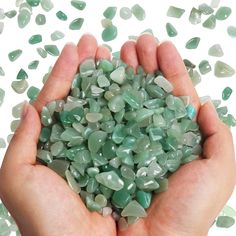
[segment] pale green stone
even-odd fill
[[[214,73],[216,77],[231,77],[235,74],[235,70],[232,67],[225,63],[221,61],[217,61],[215,65]]]
[[[216,226],[222,228],[228,228],[232,226],[233,224],[234,226],[235,220],[235,219],[229,216],[219,216],[216,221]]]
[[[84,22],[84,18],[78,18],[74,19],[71,23],[70,22],[69,29],[74,30],[80,30]]]
[[[117,191],[123,188],[124,184],[123,180],[113,171],[108,171],[110,172],[104,172],[100,173],[95,176],[96,180],[101,184],[110,189]]]
[[[236,217],[236,211],[231,207],[227,205],[226,204],[222,210],[222,213],[228,216],[232,217]]]
[[[47,52],[42,48],[37,48],[37,51],[39,55],[43,58],[46,58],[47,56]]]
[[[0,35],[3,31],[4,27],[4,22],[0,22]]]
[[[12,89],[17,93],[20,94],[24,93],[28,87],[29,86],[27,80],[21,80],[17,81],[13,81],[11,84]]]
[[[110,19],[106,18],[101,20],[101,25],[102,23],[103,28],[106,28],[113,25],[112,21]]]
[[[212,7],[211,8],[208,4],[204,3],[202,4],[200,4],[198,8],[198,10],[200,10],[202,14],[207,15],[212,14],[214,12],[214,8],[213,10]]]
[[[110,99],[108,103],[108,106],[111,111],[116,113],[117,112],[121,111],[125,106],[124,100],[123,100],[122,96],[118,95],[119,96],[115,96]]]
[[[230,87],[225,87],[222,93],[222,99],[224,100],[228,100],[231,95],[233,91]]]
[[[177,18],[179,18],[184,14],[185,10],[174,6],[170,6],[168,9],[167,14],[167,16]]]
[[[1,231],[0,232],[2,236],[7,236],[11,234],[11,230],[7,223],[8,222],[4,219],[0,218],[0,227]]]
[[[128,224],[127,220],[123,217],[119,217],[121,218],[118,220],[118,228],[120,232],[121,230],[121,232],[126,230],[128,228]]]
[[[0,20],[4,19],[5,17],[4,13],[4,9],[0,8]]]
[[[13,10],[6,12],[5,15],[6,16],[11,19],[12,18],[16,16],[17,15],[17,11]]]
[[[137,91],[132,89],[133,90],[125,90],[123,94],[122,95],[123,100],[128,104],[131,105],[129,106],[136,109],[140,109],[142,105],[142,97],[140,96],[140,92]]]
[[[169,37],[173,37],[177,36],[178,33],[174,26],[170,23],[166,23],[166,30]]]
[[[57,156],[63,151],[64,147],[64,145],[62,141],[58,141],[58,142],[53,143],[50,148],[51,152],[51,153],[53,156]]]
[[[198,47],[200,40],[200,38],[198,37],[193,37],[195,38],[191,38],[186,44],[185,47],[188,49],[196,49]]]
[[[54,171],[59,175],[64,178],[66,175],[66,171],[68,170],[70,163],[68,161],[62,160],[53,160],[52,162],[48,163],[48,167]],[[67,181],[69,182],[69,180],[68,180],[71,177],[71,175],[68,179],[68,176],[67,175]]]
[[[225,54],[224,53],[220,44],[216,44],[212,46],[211,46],[208,51],[208,55],[216,57],[221,57]]]
[[[111,20],[115,17],[117,9],[117,7],[109,7],[106,9],[105,10],[103,13],[103,15],[106,19],[107,18]]]
[[[0,107],[3,103],[5,95],[5,91],[1,88],[0,89]]]
[[[13,107],[12,108],[12,116],[15,118],[20,118],[22,109],[25,103],[26,102],[23,102],[19,103]]]
[[[95,199],[94,199],[96,203],[100,205],[103,209],[104,206],[105,208],[107,204],[107,200],[105,196],[101,194],[97,194],[99,195],[96,195]]]
[[[136,121],[139,122],[140,122],[146,119],[147,118],[151,117],[154,113],[154,111],[149,109],[144,108],[140,108],[142,109],[137,110],[136,115]]]
[[[47,12],[53,9],[54,5],[52,1],[50,0],[41,0],[41,7]]]
[[[121,66],[122,67],[119,67],[113,71],[110,75],[110,79],[119,84],[122,84],[124,82],[126,74],[125,76],[125,68]]]
[[[120,169],[121,173],[122,176],[127,179],[134,180],[135,178],[135,174],[132,168],[123,165]]]
[[[14,133],[18,127],[20,123],[20,120],[13,120],[11,123],[11,132],[13,132]]]
[[[167,79],[160,75],[158,76],[154,79],[154,81],[155,83],[168,93],[172,92],[173,90],[173,86]]]
[[[28,89],[27,94],[28,98],[31,100],[35,101],[36,100],[38,95],[40,91],[40,89],[36,88],[38,87],[32,86]]]
[[[215,15],[216,19],[219,20],[224,20],[228,18],[231,14],[232,12],[231,8],[227,7],[220,7],[217,11]]]
[[[203,25],[203,27],[210,29],[214,29],[216,25],[216,19],[214,15],[210,15],[212,16],[208,16],[210,17],[208,18],[204,21],[202,25]]]
[[[0,150],[2,148],[6,148],[6,143],[4,139],[2,138],[0,138]]]
[[[221,0],[211,0],[211,7],[214,8],[218,8],[219,5]]]
[[[40,148],[37,152],[37,157],[41,160],[47,163],[53,162],[52,161],[52,156],[50,152],[45,150],[40,150]]]
[[[96,180],[95,178],[90,178],[87,184],[86,189],[87,193],[93,193],[98,189],[99,185],[99,184]]]
[[[88,122],[95,123],[99,121],[103,118],[103,115],[100,113],[87,113],[86,115],[86,119]]]
[[[113,203],[116,207],[120,208],[124,208],[131,200],[132,199],[128,191],[124,188],[120,190],[115,192],[114,193],[112,197],[112,205]]]
[[[32,45],[35,44],[42,42],[42,36],[40,34],[36,34],[36,35],[31,36],[28,41],[30,45],[31,43]]]
[[[127,20],[131,18],[132,16],[132,12],[130,8],[126,7],[122,7],[120,10],[120,16],[122,19]]]
[[[44,48],[47,53],[53,56],[58,56],[60,53],[56,45],[45,45]]]
[[[96,68],[95,62],[94,59],[87,59],[81,63],[79,69],[81,76],[88,76],[92,75],[94,71]]]
[[[134,16],[140,21],[144,20],[146,16],[145,10],[138,4],[135,4],[131,9]]]
[[[24,9],[20,11],[17,18],[19,28],[24,28],[30,21],[31,17],[31,13],[28,11]]]
[[[153,177],[147,176],[141,176],[137,178],[136,177],[135,182],[137,186],[140,190],[149,191],[153,191],[157,189],[158,189],[159,185]]]
[[[100,77],[99,75],[97,80],[99,87],[109,87],[110,86],[110,82],[106,76],[105,75],[100,75]]]
[[[107,27],[103,30],[102,34],[102,37],[103,41],[107,42],[112,40],[116,38],[118,33],[117,27],[113,25]]]
[[[30,62],[28,66],[28,69],[34,70],[37,69],[38,65],[39,65],[39,61],[37,60],[33,60],[35,61]]]
[[[86,199],[86,205],[87,207],[91,212],[96,211],[98,212],[101,211],[102,207],[97,203],[91,199],[91,198],[87,196]]]
[[[127,216],[142,217],[146,217],[147,215],[147,214],[144,209],[137,201],[134,200],[132,201],[122,210],[121,215],[121,216],[125,217]]]
[[[8,56],[9,60],[12,62],[18,59],[21,55],[23,51],[19,49],[15,50],[9,53]]]
[[[30,6],[35,7],[39,5],[40,1],[41,0],[26,0],[26,1]]]
[[[52,118],[50,113],[48,109],[46,108],[48,107],[43,107],[41,113],[41,123],[45,126],[50,126],[48,125],[52,124]]]
[[[59,40],[63,38],[64,38],[65,35],[63,35],[65,34],[60,31],[54,31],[51,35],[51,40],[54,41]]]
[[[86,6],[86,2],[78,0],[72,0],[71,3],[72,6],[79,10],[84,10]]]
[[[79,185],[76,181],[68,169],[67,171],[66,169],[65,174],[66,178],[69,185],[74,192],[78,194],[79,192],[80,194],[81,189]]]
[[[93,153],[97,153],[99,150],[104,144],[107,137],[107,133],[106,133],[103,131],[96,131],[91,134],[90,135],[88,139],[88,146],[89,150]]]
[[[38,14],[35,19],[36,24],[39,25],[44,25],[46,22],[46,18],[44,14]]]
[[[28,75],[24,69],[20,69],[20,71],[18,73],[16,78],[17,80],[21,80],[28,79]]]
[[[208,61],[206,60],[202,60],[204,61],[201,61],[199,65],[199,69],[202,75],[203,75],[211,71],[211,67]]]
[[[150,206],[152,197],[152,194],[148,192],[141,191],[137,191],[136,195],[138,203],[145,209],[146,209]]]
[[[97,175],[100,171],[98,167],[90,167],[86,170],[88,174],[88,175],[93,178]]]
[[[227,29],[227,31],[228,35],[232,37],[232,38],[236,38],[236,27],[234,26],[229,26]]]
[[[202,14],[200,10],[199,10],[194,7],[193,7],[190,13],[189,20],[191,23],[195,25],[200,23],[201,21],[201,14]]]
[[[67,16],[64,12],[60,11],[59,10],[56,14],[56,15],[59,20],[66,21],[68,17]]]

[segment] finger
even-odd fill
[[[198,120],[199,125],[202,133],[204,137],[205,141],[203,145],[203,157],[208,158],[213,158],[217,160],[220,159],[223,161],[229,159],[231,160],[234,159],[234,155],[233,142],[232,135],[229,128],[221,122],[218,116],[213,104],[210,102],[208,102],[202,106],[199,111]]]
[[[143,34],[138,38],[137,43],[136,45],[138,58],[139,62],[147,73],[154,73],[158,68],[157,57],[156,59],[157,44],[156,40],[153,35],[147,34]]]
[[[103,46],[99,46],[97,49],[95,58],[96,60],[97,61],[103,59],[109,60],[111,59],[111,55],[109,50],[108,48]]]
[[[41,127],[40,119],[38,114],[36,110],[33,106],[29,104],[25,104],[22,113],[22,118],[21,122],[12,139],[9,145],[5,156],[3,162],[3,167],[5,166],[11,167],[18,166],[21,164],[31,164],[31,165],[36,163],[36,159],[37,145]]]
[[[77,64],[81,64],[84,60],[88,58],[92,58],[95,59],[97,48],[98,47],[97,42],[94,36],[93,36],[89,34],[84,34],[79,41],[78,46],[77,44],[79,59],[79,63]]]
[[[173,84],[174,88],[173,94],[177,96],[190,96],[192,100],[192,104],[195,108],[198,111],[200,104],[198,96],[196,91],[188,75],[188,73],[181,57],[174,45],[170,42],[165,42],[161,44],[160,44],[157,49],[157,59],[160,69],[166,78]]]
[[[64,98],[68,93],[71,87],[71,84],[75,74],[76,74],[79,62],[78,54],[76,45],[71,44],[67,44],[62,51],[62,52],[56,63],[48,79],[40,93],[35,103],[34,102],[34,107],[40,112],[43,106],[44,106],[49,102],[55,100]]]
[[[131,67],[136,71],[139,64],[138,59],[137,53],[136,50],[136,43],[133,41],[126,41],[128,42],[124,43],[121,49],[120,54],[121,60]]]

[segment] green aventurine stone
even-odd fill
[[[208,51],[208,55],[216,57],[222,57],[224,54],[221,46],[219,45],[221,44],[216,44],[212,46],[211,46]]]
[[[106,19],[102,19],[101,21],[101,25],[102,23],[103,28],[106,28],[114,24],[112,22],[110,19],[104,18]]]
[[[26,0],[26,1],[30,6],[34,7],[39,5],[40,1],[41,0]]]
[[[0,65],[0,76],[5,76],[5,73],[2,67]]]
[[[46,108],[48,107],[43,107],[41,113],[41,123],[45,126],[50,126],[48,125],[52,124],[52,118],[50,113],[48,109]]]
[[[0,149],[3,148],[7,147],[6,146],[6,143],[4,139],[2,138],[0,138]]]
[[[53,143],[50,148],[51,152],[51,153],[53,156],[57,156],[63,151],[64,147],[64,145],[62,141],[58,141],[58,142]],[[51,136],[51,131],[50,134]],[[47,127],[46,129],[48,129]]]
[[[202,13],[203,14],[208,15],[213,13],[214,11],[214,9],[205,3],[201,4],[200,4],[198,8]]]
[[[77,18],[75,19],[70,23],[69,28],[72,30],[80,30],[83,24],[84,20],[84,18]]]
[[[41,0],[41,7],[47,12],[51,10],[52,10],[52,9],[54,6],[51,0]]]
[[[0,231],[1,235],[6,236],[10,235],[11,233],[11,229],[8,225],[6,220],[1,218],[0,219],[0,225],[1,233]]]
[[[95,177],[97,181],[98,182],[108,188],[116,191],[120,190],[124,187],[124,183],[122,179],[113,171],[108,171],[110,172],[103,172],[96,175]]]
[[[102,69],[103,71],[103,72],[107,73],[105,72],[109,72],[113,71],[114,68],[112,62],[108,60],[107,60],[104,59],[100,60],[98,65],[98,69]]]
[[[127,216],[142,217],[146,217],[147,215],[147,214],[144,209],[137,201],[134,200],[132,201],[122,210],[121,215],[121,216],[125,217]]]
[[[169,37],[175,37],[178,33],[174,26],[170,23],[167,23],[166,26],[166,30]]]
[[[18,11],[12,10],[7,12],[6,11],[5,16],[7,16],[8,18],[12,18],[16,16],[17,12]]]
[[[211,67],[208,61],[206,60],[202,60],[204,61],[201,61],[199,65],[199,69],[202,75],[203,73],[203,75],[211,71]]]
[[[201,13],[202,15],[201,11],[193,7],[190,13],[189,20],[191,23],[195,25],[195,24],[199,24],[201,21]]]
[[[4,22],[0,22],[0,35],[3,31],[4,25]]]
[[[39,64],[39,61],[37,60],[33,60],[35,61],[30,62],[28,66],[28,69],[34,70],[35,68],[36,70]]]
[[[235,219],[229,216],[219,216],[216,221],[216,226],[222,228],[228,228],[232,226],[233,224],[234,226],[235,220]]]
[[[54,31],[51,35],[51,40],[54,41],[59,40],[63,38],[64,38],[65,35],[63,35],[65,34],[59,31]]]
[[[139,110],[137,110],[136,115],[136,120],[137,122],[141,122],[146,119],[150,117],[154,114],[154,111],[149,109],[143,108]]]
[[[87,207],[91,212],[96,211],[98,212],[101,211],[102,207],[97,203],[94,201],[88,196],[86,198],[86,205]]]
[[[17,93],[20,94],[24,93],[28,87],[28,83],[27,80],[21,80],[17,81],[13,81],[11,84],[12,89]]]
[[[31,14],[28,10],[24,9],[20,11],[17,18],[19,28],[23,28],[30,22]]]
[[[77,0],[72,0],[71,3],[72,6],[79,10],[84,10],[86,6],[86,2]]]
[[[137,191],[136,196],[138,203],[145,209],[146,209],[150,206],[152,197],[152,194],[148,192],[141,191]]]
[[[56,14],[57,18],[63,21],[66,21],[68,17],[67,16],[64,12],[60,11],[59,10]]]
[[[56,45],[45,45],[44,48],[48,54],[52,55],[53,56],[58,56],[60,53]]]
[[[236,211],[231,207],[227,205],[226,204],[222,210],[222,213],[225,215],[232,217],[236,217]]]
[[[49,128],[45,127],[44,126],[41,130],[40,136],[39,139],[41,142],[46,142],[50,139],[51,131]]]
[[[46,58],[47,56],[47,52],[42,48],[37,48],[37,51],[39,55],[43,58]]]
[[[37,157],[41,160],[47,163],[53,162],[52,161],[52,156],[50,152],[48,151],[39,149],[37,152]]]
[[[107,133],[103,131],[97,131],[93,132],[93,133],[89,135],[88,141],[88,145],[89,151],[91,151],[93,153],[97,153],[99,150],[104,144],[107,137]]]
[[[64,178],[65,176],[66,169],[67,170],[68,170],[70,163],[68,161],[62,160],[53,160],[52,162],[48,164],[48,167],[54,171],[59,175]]]
[[[29,44],[33,44],[31,45],[36,44],[42,42],[42,36],[40,34],[36,34],[36,35],[31,36],[29,40],[28,39]]]
[[[214,72],[215,76],[220,78],[221,77],[230,77],[234,75],[235,74],[235,70],[232,67],[225,63],[221,61],[217,61],[215,64],[215,67]]]
[[[122,7],[120,10],[120,17],[125,20],[127,20],[131,18],[132,16],[132,10],[131,12],[130,8],[126,7]]]
[[[25,102],[21,102],[19,103],[12,108],[12,116],[15,118],[20,118],[21,114],[22,108]]]
[[[94,199],[96,203],[100,205],[102,207],[106,207],[107,203],[107,200],[105,196],[101,194],[99,194],[94,198],[96,199]]]
[[[135,181],[137,186],[140,190],[152,191],[157,190],[159,187],[159,185],[153,177],[145,176],[141,176],[137,178],[136,179]]]
[[[185,10],[174,6],[170,6],[168,9],[167,14],[167,16],[172,17],[179,18],[184,14]]]
[[[202,25],[203,25],[203,27],[210,29],[214,29],[216,25],[216,19],[214,15],[210,15],[212,16],[208,16],[210,17],[208,18],[204,21]]]
[[[224,100],[228,100],[230,97],[233,91],[230,87],[227,87],[223,90],[222,95],[222,99]]]
[[[110,79],[119,84],[122,84],[124,82],[126,74],[125,76],[125,68],[122,66],[119,67],[110,74]]]
[[[200,40],[200,38],[199,37],[196,37],[192,38],[187,42],[185,47],[188,49],[196,49],[198,47]]]
[[[232,11],[231,8],[227,7],[220,7],[217,11],[215,15],[216,19],[219,20],[224,20],[228,18],[231,14]]]
[[[0,88],[0,107],[3,103],[5,95],[5,91],[4,90]]]
[[[8,56],[9,60],[12,62],[19,58],[21,55],[23,51],[19,49],[15,50],[9,53]]]
[[[46,18],[44,14],[38,14],[35,19],[36,24],[39,25],[44,25],[46,22]]]
[[[112,197],[112,203],[118,208],[122,208],[122,209],[132,200],[131,195],[124,189],[122,189],[118,191],[115,191]]]
[[[104,17],[109,19],[112,20],[115,16],[117,11],[117,7],[108,7],[103,13],[103,15]]]
[[[112,25],[110,26],[109,26],[103,30],[102,35],[102,37],[103,41],[108,42],[106,41],[110,41],[116,38],[117,36],[117,27],[113,25]]]
[[[145,11],[139,4],[135,4],[131,9],[133,14],[137,19],[141,21],[145,19],[146,16]]]
[[[24,69],[20,69],[20,71],[18,73],[16,78],[17,80],[21,80],[28,79],[28,75]]]
[[[66,178],[69,185],[74,192],[78,194],[79,192],[80,194],[81,189],[79,185],[74,178],[69,170],[66,170],[65,173]]]
[[[118,95],[113,97],[109,100],[108,105],[108,106],[110,110],[111,111],[116,113],[121,111],[125,106],[124,100],[123,100],[122,96]]]
[[[228,35],[232,37],[232,38],[236,38],[236,27],[234,26],[229,26],[227,29],[227,31]]]
[[[93,73],[96,68],[95,62],[94,59],[86,59],[85,61],[81,63],[79,68],[80,74],[80,75],[84,76],[88,76],[93,74]],[[81,86],[83,90],[84,91],[86,90],[84,89],[83,89],[83,85],[81,85]]]
[[[131,90],[127,91],[126,89],[122,95],[123,98],[125,102],[129,104],[132,108],[139,109],[141,108],[142,102],[142,97],[141,97],[139,92],[135,90]]]
[[[211,0],[211,7],[214,8],[218,8],[219,5],[221,0]]]
[[[35,101],[40,91],[41,90],[36,87],[32,86],[28,89],[27,94],[28,98],[33,101]]]

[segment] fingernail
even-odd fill
[[[67,42],[66,45],[73,46],[75,47],[77,45],[73,42]]]
[[[25,101],[22,109],[21,116],[21,120],[24,120],[27,115],[28,111],[28,109],[29,105],[27,101]]]
[[[209,101],[211,101],[211,97],[209,96],[202,96],[204,97],[200,97],[200,104],[203,105]]]

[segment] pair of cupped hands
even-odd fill
[[[183,166],[169,178],[169,187],[167,191],[154,196],[146,218],[140,219],[135,225],[130,225],[126,231],[118,231],[115,222],[111,216],[104,217],[95,212],[89,212],[79,196],[69,188],[65,180],[48,168],[36,162],[37,144],[41,128],[39,113],[44,105],[53,100],[64,98],[68,94],[73,79],[81,62],[87,58],[102,59],[110,59],[111,55],[108,49],[102,46],[98,46],[96,39],[91,35],[83,35],[77,46],[73,44],[67,44],[64,48],[34,105],[25,104],[22,112],[21,123],[10,143],[0,170],[0,197],[16,221],[23,236],[107,236],[119,235],[140,236],[202,236],[207,234],[212,224],[232,193],[236,180],[236,169],[232,137],[230,130],[219,120],[213,104],[209,101],[201,105],[197,94],[188,75],[181,57],[172,43],[168,42],[158,43],[151,34],[143,34],[136,41],[128,41],[121,47],[121,59],[130,66],[136,69],[138,65],[142,66],[146,72],[153,73],[159,68],[167,79],[173,84],[174,88],[173,94],[177,96],[186,95],[192,97],[192,104],[197,110],[197,120],[204,138],[202,155],[196,160]]]

